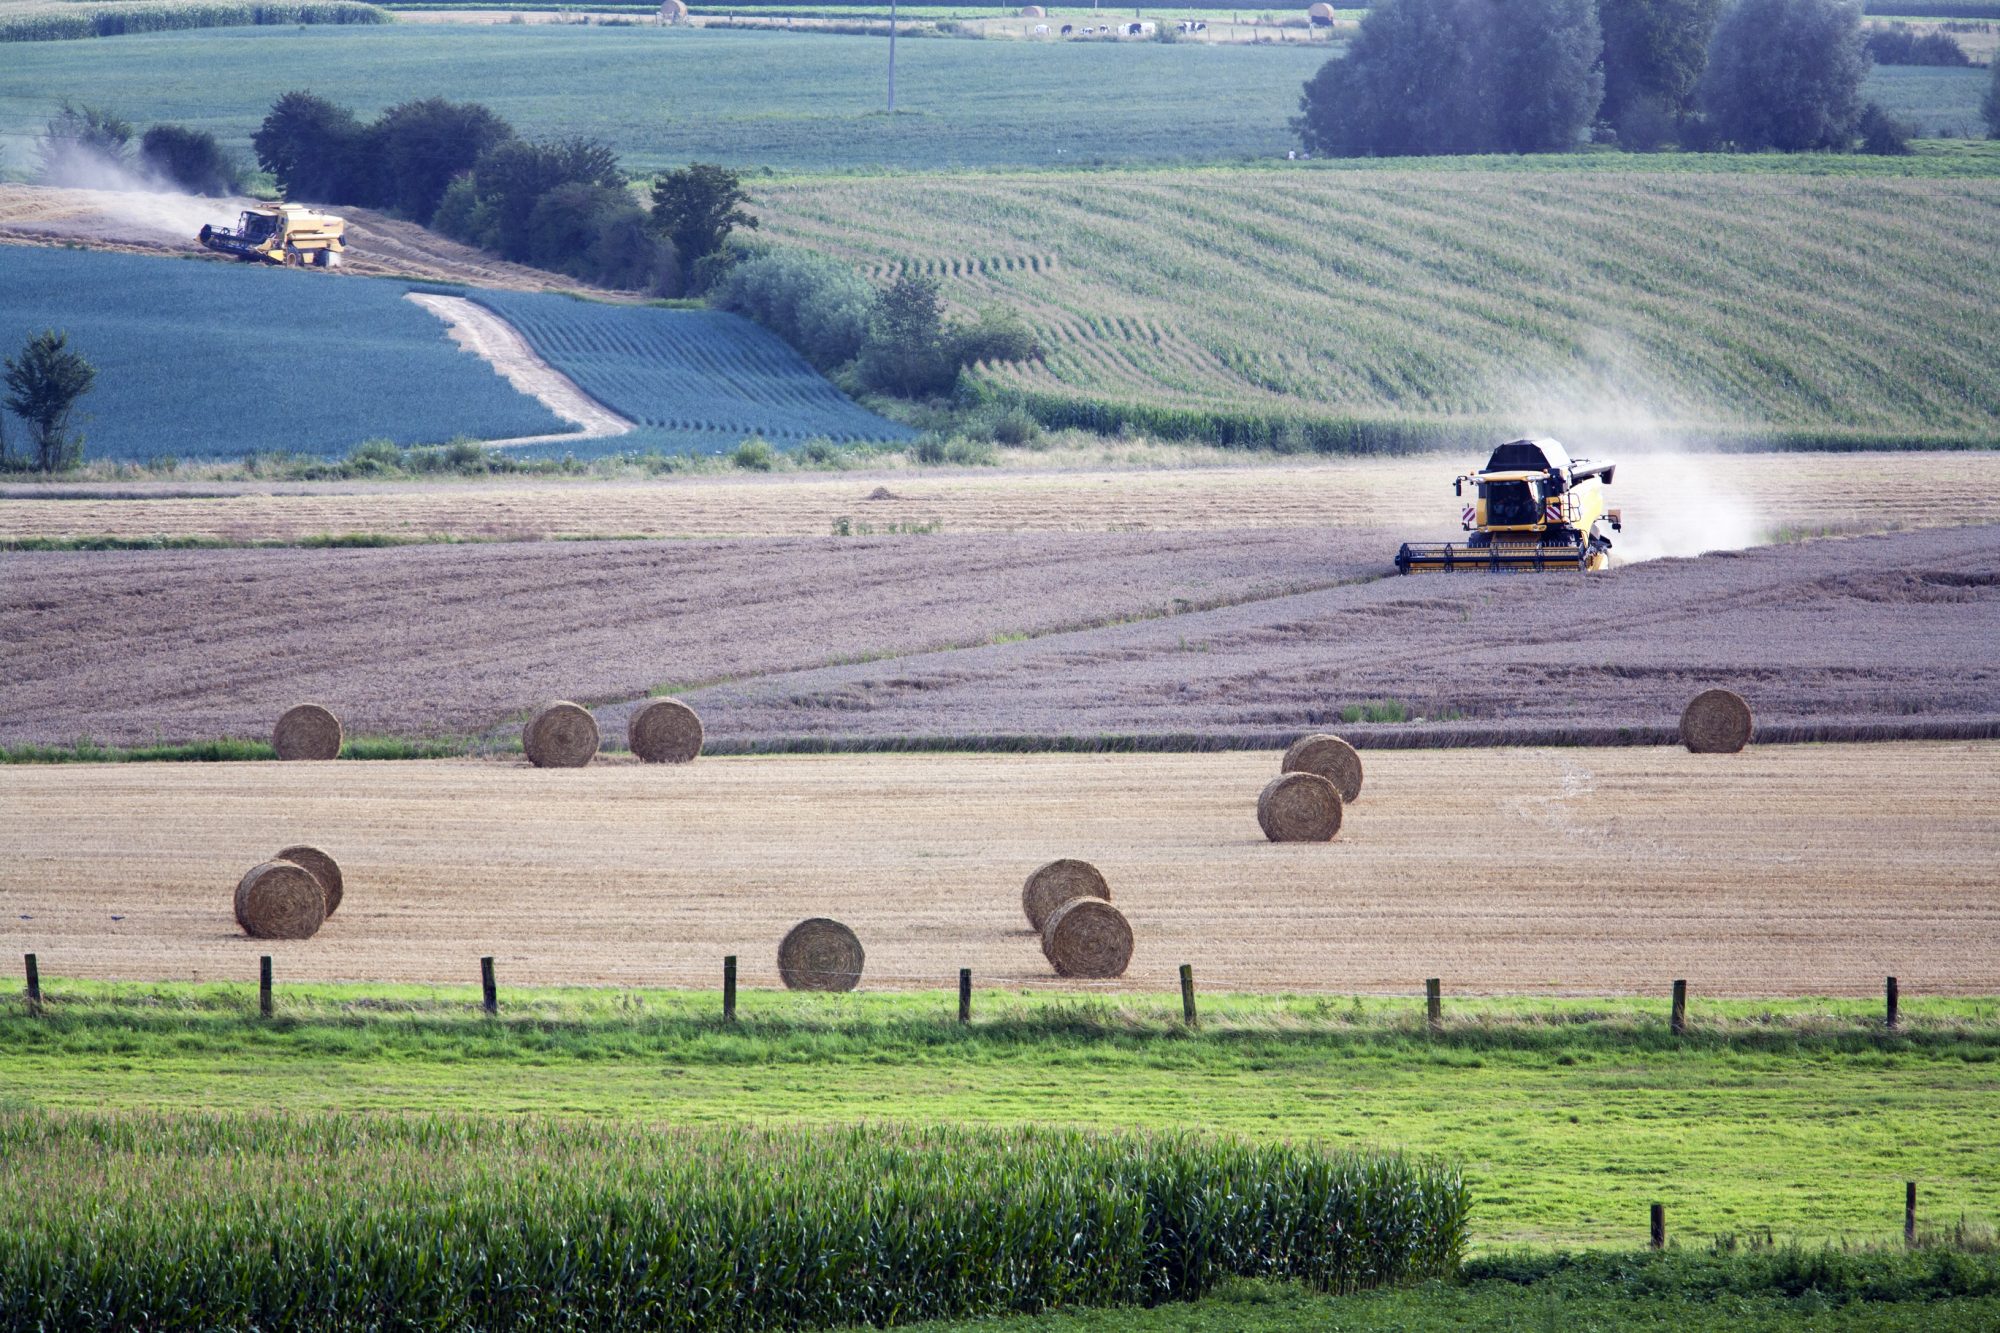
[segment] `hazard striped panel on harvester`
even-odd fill
[[[1462,511],[1462,522],[1464,526],[1470,527],[1474,524],[1475,511],[1474,507],[1470,506],[1465,506]]]
[[[1544,523],[1558,524],[1564,522],[1563,507],[1560,499],[1547,501],[1545,506]]]

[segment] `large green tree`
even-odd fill
[[[652,215],[655,226],[673,243],[685,276],[692,283],[698,262],[717,253],[735,228],[755,229],[759,222],[745,207],[749,201],[739,173],[716,164],[694,163],[683,169],[664,173],[656,179],[652,191]]]
[[[366,170],[368,132],[350,110],[308,92],[292,91],[279,97],[253,137],[252,145],[262,169],[272,174],[285,198],[315,202],[368,204],[374,202],[371,173]]]
[[[91,388],[97,373],[89,361],[68,346],[67,333],[47,330],[28,339],[18,358],[5,358],[0,378],[7,391],[0,403],[28,424],[35,452],[34,465],[46,473],[74,468],[82,459],[83,435],[69,428],[76,401]]]
[[[1860,5],[1831,0],[1736,0],[1718,22],[1698,96],[1711,133],[1722,143],[1746,151],[1775,149],[1785,152],[1850,148],[1863,109],[1860,90],[1868,68],[1860,34]]]
[[[377,193],[383,202],[414,221],[428,225],[451,179],[472,168],[487,151],[515,136],[510,124],[478,103],[455,103],[436,97],[400,104],[383,113],[370,131],[380,180]]]
[[[1644,117],[1679,121],[1691,110],[1723,0],[1598,0],[1603,37],[1604,94],[1600,117],[1622,130]]]
[[[1601,33],[1593,0],[1388,0],[1370,10],[1346,55],[1329,62],[1305,86],[1294,127],[1307,151],[1340,156],[1559,151],[1575,145],[1596,115],[1603,89]]]

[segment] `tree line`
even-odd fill
[[[1308,152],[1339,156],[1549,152],[1572,148],[1587,137],[1645,151],[1671,143],[1696,150],[1783,151],[1906,151],[1910,132],[1860,95],[1872,47],[1884,61],[1952,63],[1945,42],[1890,32],[1863,41],[1859,6],[1837,0],[1602,0],[1385,0],[1370,10],[1350,48],[1306,82],[1294,128]],[[2000,134],[2000,63],[1996,61],[1995,84],[1984,111],[1992,133]]]

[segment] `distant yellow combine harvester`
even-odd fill
[[[248,261],[298,267],[332,267],[344,251],[344,218],[314,211],[303,205],[289,203],[254,207],[241,213],[236,231],[204,225],[197,236],[203,246]]]
[[[1475,494],[1461,509],[1462,526],[1472,534],[1463,543],[1405,543],[1395,561],[1400,572],[1554,572],[1603,569],[1608,566],[1612,531],[1623,531],[1620,510],[1606,508],[1604,488],[1612,482],[1616,464],[1571,460],[1562,444],[1551,439],[1521,440],[1497,446],[1484,469],[1459,476],[1453,490],[1463,498],[1469,482]]]

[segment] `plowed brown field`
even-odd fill
[[[1479,459],[1432,455],[1406,458],[1329,460],[1276,466],[971,474],[667,478],[643,483],[464,482],[428,484],[117,483],[0,489],[0,537],[194,536],[253,542],[365,531],[410,537],[521,538],[586,535],[698,536],[825,535],[836,518],[878,525],[939,522],[947,532],[1195,530],[1313,526],[1394,527],[1414,538],[1452,535],[1457,527],[1451,476]],[[1627,517],[1625,550],[1655,554],[1691,554],[1708,546],[1742,545],[1784,528],[1842,531],[2000,522],[2000,453],[1635,456],[1622,459],[1612,495]],[[870,498],[882,486],[893,496]]]
[[[1258,835],[1253,804],[1278,755],[707,758],[682,769],[610,764],[557,772],[493,762],[0,767],[0,952],[38,952],[44,977],[251,979],[261,952],[275,955],[278,978],[470,983],[488,953],[505,983],[715,985],[723,954],[740,954],[746,984],[774,985],[777,940],[799,918],[823,914],[847,921],[865,942],[867,987],[949,987],[963,965],[984,985],[1055,985],[1018,907],[1022,878],[1056,855],[1086,856],[1102,867],[1138,935],[1132,971],[1111,989],[1167,989],[1184,961],[1211,990],[1410,991],[1436,975],[1453,991],[1659,992],[1684,977],[1697,995],[1872,994],[1891,973],[1912,993],[1999,992],[2000,743],[1789,746],[1717,758],[1664,749],[1441,751],[1370,754],[1366,789],[1335,844],[1271,845]],[[237,933],[229,906],[236,877],[277,848],[303,839],[340,858],[348,887],[338,915],[310,942],[255,942]]]

